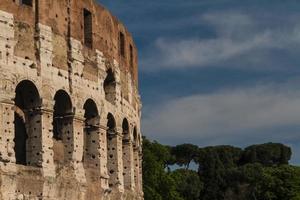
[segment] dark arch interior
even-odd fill
[[[66,122],[67,123],[71,117],[72,120],[73,115],[72,108],[72,104],[71,100],[69,96],[65,91],[61,90],[59,90],[55,95],[54,99],[55,101],[54,109],[53,122],[53,135],[54,139],[59,140],[63,139],[62,138],[62,129]]]
[[[126,188],[130,187],[129,183],[131,182],[131,174],[130,169],[132,168],[131,163],[131,148],[129,144],[131,144],[130,143],[129,124],[127,119],[125,118],[122,123],[122,155],[123,167],[124,185]]]
[[[97,107],[96,103],[93,100],[89,99],[85,102],[84,107],[85,112],[84,117],[85,117],[84,138],[84,151],[82,161],[86,163],[92,163],[92,161],[93,161],[97,162],[92,166],[98,166],[97,160],[95,160],[96,156],[95,153],[95,149],[97,149],[97,145],[98,145],[97,141],[99,138],[98,139],[99,125],[99,116]]]
[[[39,111],[41,104],[40,96],[37,89],[35,85],[30,81],[25,80],[19,83],[16,88],[15,93],[16,95],[14,100],[15,102],[14,126],[15,128],[15,136],[14,140],[15,144],[14,149],[15,151],[16,163],[24,165],[30,164],[27,158],[28,147],[29,147],[31,142],[27,141],[30,135],[34,134],[30,132],[34,131],[30,128],[34,125],[32,121],[37,116],[39,116]]]
[[[115,120],[112,114],[110,112],[107,117],[107,123],[108,131],[114,131],[116,126]]]
[[[98,110],[96,104],[93,100],[89,99],[85,102],[84,107],[85,113],[84,117],[85,117],[87,123],[87,120],[89,120],[93,119],[98,116]]]
[[[115,183],[116,170],[114,158],[117,156],[117,151],[116,147],[117,143],[116,132],[116,125],[115,120],[112,114],[110,112],[107,117],[107,166],[109,174],[109,187],[112,187]]]
[[[40,107],[41,103],[40,97],[37,89],[35,85],[30,81],[25,80],[25,81],[20,82],[17,86],[15,92],[16,92],[15,101],[15,105],[17,106],[21,109],[28,109],[26,110],[37,108],[35,107]]]
[[[105,96],[106,100],[112,103],[115,101],[116,87],[116,82],[114,74],[112,70],[113,69],[108,69],[107,71],[107,75],[104,81],[104,86]]]
[[[123,120],[122,127],[123,141],[127,141],[128,143],[129,139],[129,124],[127,119],[126,118]]]
[[[53,122],[53,143],[54,161],[56,165],[62,164],[67,161],[71,160],[72,156],[72,152],[73,128],[73,111],[71,99],[67,92],[63,91],[64,90],[60,90],[56,92],[54,97],[55,103],[54,107]]]

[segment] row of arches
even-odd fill
[[[40,166],[42,158],[42,153],[41,149],[42,145],[42,129],[45,128],[42,124],[42,110],[41,112],[42,102],[38,90],[32,81],[24,80],[17,85],[15,92],[14,122],[15,134],[14,141],[15,145],[14,147],[16,163],[21,165]],[[58,167],[65,164],[72,159],[74,144],[72,143],[74,139],[74,112],[71,99],[67,92],[63,90],[58,90],[54,97],[54,102],[52,126],[53,140],[53,158],[54,162]],[[99,167],[101,161],[99,153],[100,143],[100,115],[96,103],[91,99],[87,99],[83,107],[84,111],[83,142],[82,163],[86,169]],[[117,148],[118,142],[116,122],[114,116],[108,112],[107,119],[106,139],[107,151],[107,168],[109,175],[109,184],[113,187],[113,182],[117,179],[116,170],[116,165],[118,154]],[[133,150],[129,144],[133,139],[133,146],[137,146],[141,142],[135,126],[131,132],[128,120],[124,118],[122,124],[122,133],[121,137],[122,143],[122,157],[124,181],[130,179],[128,170],[133,167],[129,158]],[[130,135],[132,132],[132,140]]]

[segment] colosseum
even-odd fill
[[[0,0],[0,106],[0,200],[138,200],[143,199],[142,182],[142,162],[140,121],[141,113],[141,103],[138,91],[137,51],[131,35],[120,21],[107,10],[93,0]]]

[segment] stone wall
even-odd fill
[[[137,53],[131,36],[123,25],[105,9],[91,0],[0,0],[0,148],[0,200],[27,199],[64,200],[89,200],[108,199],[112,200],[133,199],[143,199],[141,170],[141,137],[140,128],[141,106],[137,82]],[[124,41],[120,42],[121,33],[124,37]]]

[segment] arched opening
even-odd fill
[[[14,101],[15,103],[14,122],[15,134],[14,141],[15,145],[14,147],[16,162],[17,164],[26,165],[34,165],[40,163],[37,161],[41,160],[41,156],[40,152],[41,148],[41,114],[40,110],[41,106],[41,101],[39,93],[35,85],[31,81],[25,80],[17,85],[15,92],[15,97]]]
[[[123,120],[122,127],[122,140],[124,144],[127,143],[129,143],[130,138],[129,133],[129,124],[127,119],[126,118]]]
[[[85,117],[84,138],[84,149],[83,156],[82,160],[85,166],[85,168],[94,168],[99,166],[100,164],[100,156],[98,152],[99,140],[99,123],[100,121],[98,111],[96,104],[92,99],[89,99],[85,102],[84,107],[85,112],[84,117]]]
[[[104,81],[104,85],[105,99],[113,104],[115,102],[116,94],[116,82],[114,74],[111,68],[107,70],[107,75]]]
[[[110,112],[107,117],[107,166],[109,177],[109,187],[112,187],[118,182],[117,177],[117,144],[116,123],[114,118],[112,114]]]
[[[54,99],[55,101],[53,119],[53,144],[54,160],[55,164],[62,164],[66,161],[67,161],[71,160],[72,156],[72,152],[73,130],[73,117],[74,117],[71,99],[67,92],[66,93],[64,90],[60,90],[56,92]]]
[[[124,182],[124,186],[128,188],[131,184],[131,170],[132,164],[131,147],[130,142],[129,125],[128,121],[126,118],[123,120],[122,127],[122,152],[123,170]]]
[[[134,167],[134,176],[135,184],[136,188],[139,188],[139,168],[140,170],[139,164],[140,166],[139,157],[139,153],[138,136],[136,127],[134,127],[133,134],[133,145]]]

